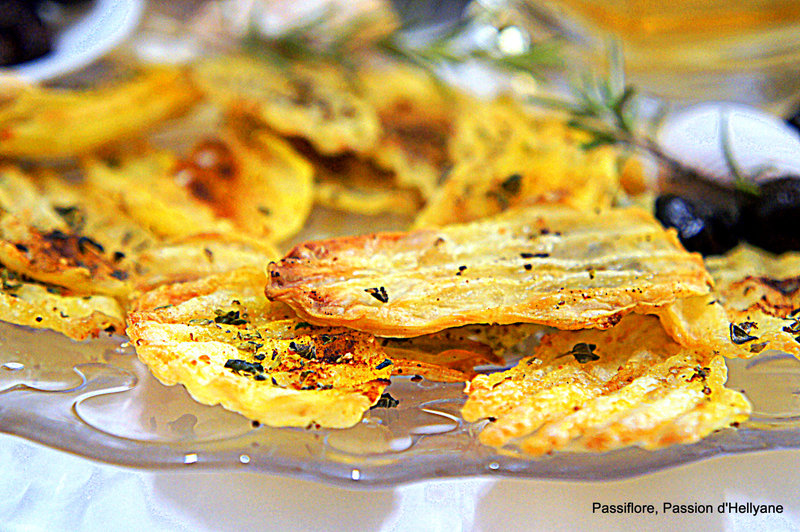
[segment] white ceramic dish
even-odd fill
[[[45,81],[76,70],[89,64],[121,43],[136,27],[142,15],[145,4],[144,0],[94,0],[87,10],[59,30],[55,37],[52,52],[40,58],[10,68],[0,69],[0,73],[9,73],[33,82]]]

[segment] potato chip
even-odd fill
[[[673,231],[665,231],[649,213],[633,208],[589,213],[553,206],[522,209],[485,221],[403,233],[386,233],[308,242],[296,246],[282,261],[269,265],[270,278],[266,291],[269,298],[286,302],[302,317],[314,323],[350,327],[382,336],[399,337],[417,336],[472,323],[536,323],[569,329],[611,327],[622,315],[635,310],[646,311],[684,297],[708,293],[710,280],[699,255],[685,252]]]
[[[288,237],[301,228],[310,210],[313,198],[311,167],[285,142],[264,131],[251,132],[247,141],[230,134],[200,142],[184,160],[179,160],[166,151],[152,150],[142,155],[125,157],[118,166],[91,160],[86,166],[87,180],[82,186],[95,194],[104,194],[113,199],[121,210],[143,227],[162,238],[185,237],[200,233],[233,233],[235,229],[246,234],[278,240]]]
[[[447,88],[430,73],[418,68],[393,63],[372,66],[359,71],[359,87],[366,100],[374,106],[378,114],[383,132],[372,157],[377,164],[395,173],[397,183],[400,187],[417,189],[425,199],[432,195],[450,162],[448,154],[447,144],[453,129],[453,122],[458,112],[459,102],[467,96],[458,95],[452,88]]]
[[[501,99],[489,104],[479,104],[461,112],[451,147],[453,167],[443,184],[437,189],[415,222],[415,227],[439,226],[451,223],[466,222],[490,216],[522,204],[558,203],[586,210],[609,206],[619,187],[615,152],[609,148],[586,149],[581,145],[590,139],[583,133],[570,128],[559,118],[530,116],[523,107],[507,99]]]
[[[380,126],[374,109],[354,92],[344,74],[331,65],[303,65],[296,63],[282,68],[265,60],[240,55],[218,57],[198,62],[194,68],[194,77],[207,96],[231,112],[248,114],[282,135],[306,139],[321,153],[328,155],[351,151],[361,153],[372,150],[380,135]]]
[[[242,236],[211,234],[201,234],[190,237],[163,242],[143,250],[135,256],[135,280],[137,288],[141,290],[151,289],[159,285],[196,280],[210,275],[223,273],[245,267],[260,269],[269,261],[279,257],[276,249],[265,242]]]
[[[490,422],[480,434],[480,442],[499,447],[511,444],[530,454],[537,455],[561,450],[582,451],[606,451],[633,445],[653,449],[672,444],[695,442],[718,429],[740,423],[749,416],[750,406],[743,394],[724,388],[726,369],[723,357],[681,346],[671,339],[654,316],[628,315],[610,330],[559,331],[545,336],[533,355],[506,372],[478,376],[467,386],[468,399],[462,410],[463,419],[472,422],[488,418]]]
[[[391,364],[374,338],[369,335],[339,328],[318,328],[301,321],[284,304],[268,302],[263,296],[264,274],[260,269],[244,268],[230,273],[213,276],[194,282],[164,286],[146,294],[138,301],[129,316],[128,334],[140,358],[160,381],[167,385],[182,384],[197,401],[206,404],[218,404],[270,426],[320,426],[340,428],[355,425],[368,408],[377,402],[389,381]]]
[[[112,333],[122,333],[124,329],[124,311],[113,298],[105,296],[75,294],[64,288],[35,281],[0,266],[0,320],[16,324],[55,330],[75,340],[82,340],[88,337],[97,337],[101,331]]]
[[[417,211],[421,205],[421,198],[415,190],[399,188],[395,181],[395,175],[391,172],[380,168],[371,160],[353,153],[329,156],[321,155],[306,141],[294,139],[292,145],[314,166],[314,199],[317,204],[333,209],[370,216],[391,213],[407,216]]]
[[[17,90],[8,98],[0,98],[0,156],[37,159],[62,158],[86,154],[123,139],[139,136],[152,127],[187,110],[197,98],[197,93],[181,70],[167,68],[154,68],[143,72],[126,81],[95,90],[79,91],[30,87],[25,90]]]
[[[724,256],[706,258],[706,265],[715,282],[714,294],[724,308],[731,323],[730,328],[732,340],[754,354],[766,349],[777,349],[800,357],[800,253],[791,252],[778,256],[742,244]]]

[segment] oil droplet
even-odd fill
[[[184,457],[184,464],[188,465],[197,463],[198,461],[198,457],[197,453],[187,453]]]
[[[240,463],[245,464],[249,464],[251,459],[250,458],[248,455],[244,454],[243,454],[239,456],[239,459]]]
[[[356,469],[353,469],[351,472],[351,478],[353,481],[357,481],[360,480],[361,474],[360,470]]]
[[[17,362],[8,362],[0,366],[4,369],[11,371],[18,371],[24,369],[25,366],[21,363]]]
[[[500,466],[499,463],[495,462],[492,462],[488,464],[489,469],[494,470],[498,470]]]

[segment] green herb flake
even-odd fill
[[[396,408],[399,404],[400,401],[394,398],[388,393],[383,393],[376,403],[376,404],[371,407],[370,406],[370,410],[378,408]]]

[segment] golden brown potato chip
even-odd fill
[[[12,270],[39,281],[66,287],[80,294],[104,294],[116,296],[124,295],[129,291],[128,280],[129,274],[126,270],[120,269],[111,257],[107,256],[102,245],[87,236],[59,231],[42,232],[22,223],[14,216],[7,215],[0,218],[0,263]]]
[[[653,449],[672,444],[696,442],[715,430],[743,422],[750,412],[750,405],[742,394],[725,388],[726,370],[723,357],[679,345],[668,336],[654,316],[628,315],[610,330],[559,331],[545,336],[533,355],[506,372],[478,376],[467,386],[468,400],[461,411],[466,421],[491,420],[480,434],[480,442],[497,447],[513,444],[529,454],[538,455],[560,450],[605,451],[632,445]]]
[[[141,135],[146,131],[166,119],[184,112],[197,99],[197,93],[181,70],[160,68],[147,70],[129,80],[96,90],[78,91],[33,87],[16,91],[6,99],[0,98],[0,156],[37,159],[62,158],[86,154],[119,140]]]
[[[117,209],[124,212],[145,229],[161,238],[190,236],[199,233],[224,233],[233,231],[232,221],[218,217],[212,206],[194,196],[189,187],[183,185],[175,179],[174,172],[178,165],[178,159],[167,151],[150,150],[142,154],[133,154],[113,163],[108,163],[98,160],[87,160],[85,167],[86,180],[79,186],[91,194],[105,196],[115,202]]]
[[[416,188],[424,198],[430,198],[450,162],[448,154],[447,143],[453,129],[453,122],[457,114],[460,101],[466,97],[455,93],[453,89],[447,88],[430,73],[414,67],[394,63],[370,66],[359,73],[359,87],[366,100],[374,106],[379,116],[383,133],[372,156],[378,165],[394,172],[398,186],[409,188]]]
[[[100,332],[122,333],[124,329],[124,311],[113,298],[105,296],[95,296],[77,295],[64,288],[35,281],[0,266],[0,320],[20,325],[51,329],[77,340],[98,336]]]
[[[619,187],[615,152],[608,148],[586,149],[581,145],[589,140],[585,134],[570,128],[559,118],[532,116],[521,106],[506,98],[488,104],[481,103],[460,112],[451,148],[453,167],[443,184],[437,189],[415,222],[416,227],[439,226],[451,223],[466,222],[493,215],[518,205],[540,203],[559,203],[586,210],[609,206]]]
[[[372,161],[354,153],[328,156],[321,155],[306,141],[294,139],[292,145],[314,166],[314,199],[317,204],[337,210],[373,216],[386,213],[393,213],[407,216],[417,211],[421,205],[421,198],[416,191],[397,187],[393,173],[380,168]]]
[[[231,134],[200,142],[186,158],[180,161],[167,152],[153,150],[142,156],[128,156],[116,167],[95,160],[87,164],[87,178],[83,186],[98,194],[104,194],[116,200],[119,210],[125,212],[139,224],[160,237],[186,237],[200,233],[232,233],[235,229],[242,233],[278,241],[292,235],[301,228],[310,210],[313,199],[311,166],[284,141],[266,132],[252,132],[246,141]]]
[[[778,256],[742,244],[724,256],[706,258],[706,265],[715,282],[714,295],[723,306],[731,323],[730,328],[732,339],[753,354],[766,349],[777,349],[800,357],[800,254],[791,252]]]
[[[224,56],[202,61],[194,66],[194,76],[202,90],[212,99],[231,112],[247,114],[259,120],[281,135],[306,139],[321,153],[329,155],[350,151],[362,153],[373,149],[380,135],[380,124],[373,108],[357,95],[343,73],[330,65],[308,65],[292,64],[282,68],[265,60],[243,56]]]
[[[196,400],[206,404],[218,404],[270,426],[321,426],[339,428],[355,425],[368,408],[377,402],[389,381],[391,364],[373,336],[339,328],[318,328],[301,321],[284,304],[269,302],[263,297],[264,273],[259,269],[247,268],[193,282],[164,286],[146,294],[138,301],[129,316],[128,334],[140,358],[160,381],[167,385],[182,384]]]
[[[245,267],[260,269],[269,261],[279,257],[277,250],[272,246],[264,242],[242,236],[210,234],[201,234],[190,237],[159,243],[135,255],[136,287],[141,290],[151,289],[159,285],[196,280],[210,275],[223,273]]]
[[[69,223],[70,217],[37,188],[33,179],[14,168],[7,168],[0,172],[0,263],[9,269],[41,282],[63,286],[80,295],[97,294],[122,295],[128,292],[128,272],[101,244]]]
[[[351,327],[381,336],[402,337],[416,336],[471,323],[536,323],[569,329],[611,327],[623,315],[634,310],[645,311],[681,298],[708,292],[710,280],[699,255],[685,252],[673,231],[665,231],[650,214],[638,209],[612,209],[594,214],[554,206],[522,209],[485,221],[403,233],[386,233],[309,242],[296,246],[281,262],[269,264],[270,279],[266,291],[269,298],[286,302],[303,317],[314,323]]]

